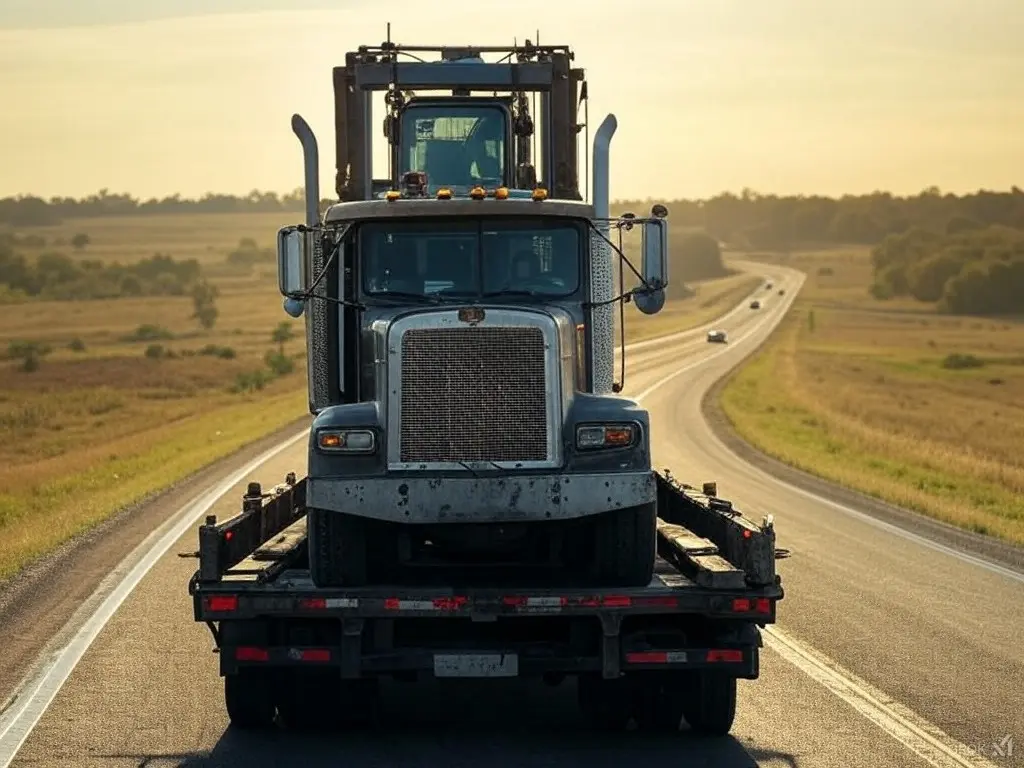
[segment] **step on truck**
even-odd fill
[[[279,284],[289,316],[305,318],[311,424],[306,475],[268,491],[251,483],[240,515],[222,523],[209,518],[199,531],[198,569],[189,584],[197,621],[207,622],[217,643],[229,717],[237,726],[299,725],[367,716],[381,678],[538,676],[553,685],[573,676],[584,712],[598,725],[677,728],[683,717],[697,732],[724,733],[732,726],[737,679],[758,677],[759,627],[773,622],[782,591],[771,515],[756,525],[718,495],[714,482],[695,489],[651,467],[649,413],[621,393],[625,366],[615,378],[615,307],[632,301],[645,315],[661,310],[668,281],[667,208],[656,204],[648,217],[609,214],[609,146],[617,121],[609,114],[594,134],[591,202],[580,195],[578,143],[587,86],[568,46],[459,47],[399,46],[390,41],[347,54],[345,66],[334,68],[337,201],[321,214],[317,141],[302,117],[292,118],[305,158],[307,222],[278,232]],[[387,175],[377,180],[372,172],[371,95],[384,92]],[[641,268],[637,271],[622,250],[626,233],[640,233]],[[626,291],[626,266],[639,282]]]

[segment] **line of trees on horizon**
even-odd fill
[[[702,229],[721,241],[756,249],[783,250],[814,243],[877,244],[890,234],[901,234],[916,227],[942,232],[997,225],[1024,230],[1024,190],[1014,185],[1009,191],[982,190],[960,196],[931,187],[917,194],[903,197],[886,192],[842,196],[762,194],[749,189],[721,193],[708,199],[668,201],[670,220],[677,225]],[[67,219],[108,216],[215,213],[302,213],[304,206],[301,188],[286,194],[254,190],[247,195],[209,194],[192,199],[179,195],[143,200],[124,193],[111,193],[105,189],[84,198],[59,197],[47,200],[32,195],[0,198],[0,224],[18,228],[55,226]],[[647,214],[654,200],[615,200],[613,210],[630,210],[639,215]],[[321,200],[322,208],[335,201]]]

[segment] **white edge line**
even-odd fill
[[[306,429],[264,453],[178,511],[171,519],[178,522],[149,549],[145,551],[128,573],[107,596],[93,614],[88,617],[69,642],[47,662],[37,663],[37,673],[15,693],[15,703],[0,716],[0,768],[8,767],[77,664],[99,633],[124,601],[160,558],[230,489],[266,462],[309,434]],[[624,349],[628,351],[698,336],[710,325],[689,329],[670,335],[626,345]],[[741,311],[743,301],[712,323],[719,323]],[[104,589],[102,581],[96,591]],[[125,560],[133,558],[134,551]]]
[[[759,476],[775,485],[836,510],[879,529],[930,549],[957,559],[1008,579],[1024,583],[1024,573],[977,555],[951,547],[864,512],[777,479],[767,472],[743,459],[725,444],[709,429],[709,436],[723,451],[734,457]],[[727,348],[687,364],[655,382],[633,399],[638,402],[680,375],[716,358],[730,353],[732,348],[748,339],[761,328],[772,321],[781,322],[795,298],[791,298],[784,306],[784,311],[761,321]]]
[[[930,764],[939,768],[996,768],[995,764],[925,720],[868,683],[818,652],[804,646],[776,626],[765,627],[766,645],[795,667],[844,701],[861,715]]]
[[[37,676],[38,681],[31,691],[21,690],[13,707],[0,720],[3,724],[0,730],[0,767],[8,767],[81,658],[99,633],[124,601],[155,564],[219,499],[263,464],[301,440],[308,437],[308,428],[304,430],[265,452],[204,493],[193,503],[185,506],[173,517],[177,522],[153,547],[146,552],[75,634],[73,638]]]

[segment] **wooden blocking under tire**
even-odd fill
[[[594,517],[594,576],[600,586],[636,587],[647,586],[652,580],[656,553],[657,533],[657,503],[652,503],[604,513]]]

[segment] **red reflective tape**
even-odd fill
[[[602,600],[602,605],[606,607],[629,607],[633,600],[627,596],[605,596]]]
[[[518,607],[526,604],[527,597],[517,596],[507,596],[502,598],[503,604],[510,607]]]
[[[756,612],[764,614],[770,614],[772,609],[772,601],[767,598],[759,598],[756,602]]]
[[[454,597],[438,598],[433,600],[433,605],[435,609],[446,611],[457,611],[468,604],[468,598],[462,596]]]
[[[310,610],[323,610],[327,608],[327,602],[325,598],[304,598],[299,601],[299,605],[301,609]]]
[[[576,602],[576,604],[582,607],[599,607],[601,604],[601,598],[597,597],[585,597],[583,598],[579,598]]]
[[[261,662],[269,660],[269,652],[265,649],[257,647],[240,646],[235,649],[236,660],[241,661],[250,661]]]
[[[741,650],[727,649],[716,649],[707,651],[707,663],[715,662],[738,663],[743,661],[743,653]]]
[[[634,599],[633,603],[638,606],[655,607],[668,607],[673,608],[678,605],[678,598],[670,596],[653,596],[651,597],[643,597]]]
[[[751,601],[747,598],[737,598],[732,601],[732,610],[735,612],[751,612]]]
[[[626,659],[628,663],[666,663],[668,660],[668,653],[663,651],[648,651],[646,652],[634,652],[626,654]]]
[[[238,600],[237,596],[210,596],[205,598],[205,602],[207,610],[213,612],[228,612],[235,611],[238,606]]]
[[[384,600],[384,606],[386,610],[399,610],[401,601],[397,598],[389,598]]]
[[[329,662],[331,657],[330,650],[328,649],[305,649],[301,651],[301,660],[311,662]]]

